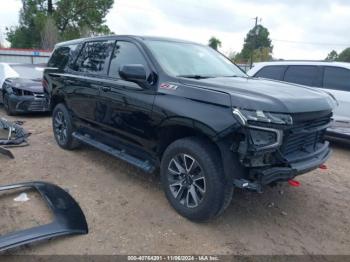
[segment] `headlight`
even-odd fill
[[[15,95],[20,96],[22,95],[23,90],[13,87],[11,87],[12,91]]]
[[[294,122],[293,121],[291,116],[287,114],[276,113],[266,112],[259,110],[249,110],[234,108],[233,110],[233,114],[238,118],[241,123],[241,124],[246,125],[250,123],[248,122],[261,122],[277,124],[286,125],[290,125]]]
[[[282,141],[282,132],[283,131],[274,129],[257,127],[250,127],[249,129],[250,137],[252,142],[257,148],[262,149],[272,148],[276,147],[280,145]]]

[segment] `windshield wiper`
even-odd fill
[[[196,79],[202,79],[213,78],[213,76],[197,75],[177,75],[177,77],[191,78]]]

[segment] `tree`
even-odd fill
[[[12,47],[33,48],[42,48],[45,46],[53,46],[54,42],[68,40],[85,36],[87,31],[91,35],[110,34],[111,32],[105,23],[105,17],[112,6],[114,0],[22,0],[22,8],[20,12],[19,26],[10,28],[7,28],[7,39],[11,44]]]
[[[350,48],[347,48],[343,50],[339,55],[337,59],[337,61],[346,62],[350,62]]]
[[[76,38],[81,36],[82,30],[86,33],[87,28],[90,32],[90,35],[110,34],[111,32],[105,24],[105,17],[112,6],[114,0],[59,0],[56,4],[56,9],[54,12],[54,17],[58,28],[61,33],[65,39],[69,39]]]
[[[216,50],[218,50],[219,47],[221,47],[221,43],[222,44],[220,40],[219,39],[215,37],[211,37],[209,40],[208,45],[212,48]]]
[[[53,49],[55,45],[59,40],[59,33],[54,21],[50,16],[46,21],[46,23],[43,28],[41,34],[41,48],[46,49]]]
[[[338,53],[334,50],[332,50],[327,56],[325,60],[328,61],[336,61],[338,58]]]
[[[272,57],[271,53],[270,48],[266,47],[262,47],[258,49],[256,49],[254,50],[253,57],[253,61],[258,62],[268,61],[272,60]]]
[[[261,25],[255,25],[247,34],[244,40],[244,44],[241,52],[236,55],[235,61],[242,62],[248,62],[252,57],[254,62],[254,56],[265,61],[269,60],[273,57],[271,56],[273,49],[272,42],[269,37],[269,33],[268,29]]]

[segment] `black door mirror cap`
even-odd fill
[[[143,84],[147,82],[147,76],[146,71],[144,66],[140,64],[125,64],[127,65],[122,65],[119,70],[119,74],[122,79],[140,84]]]

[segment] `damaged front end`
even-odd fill
[[[30,135],[25,129],[21,127],[19,123],[13,123],[3,118],[0,118],[0,153],[5,155],[9,157],[10,158],[14,158],[13,154],[7,148],[14,146],[20,146],[27,145],[27,139]]]
[[[20,246],[38,241],[66,235],[81,234],[88,234],[88,226],[83,212],[77,203],[68,193],[58,186],[49,183],[41,182],[27,182],[23,183],[3,186],[0,186],[0,192],[10,190],[24,188],[37,190],[42,197],[46,202],[49,208],[52,212],[54,216],[54,219],[52,223],[28,229],[23,230],[0,236],[0,251],[4,251],[8,249]]]
[[[327,127],[330,125],[332,113],[328,111],[289,115],[285,114],[268,113],[260,111],[251,111],[234,109],[234,114],[241,123],[240,132],[242,136],[232,149],[237,153],[240,164],[247,169],[244,177],[239,179],[235,179],[235,185],[242,188],[250,189],[261,192],[263,186],[282,181],[288,181],[296,176],[310,171],[318,167],[326,161],[330,155],[329,143],[324,138]]]

